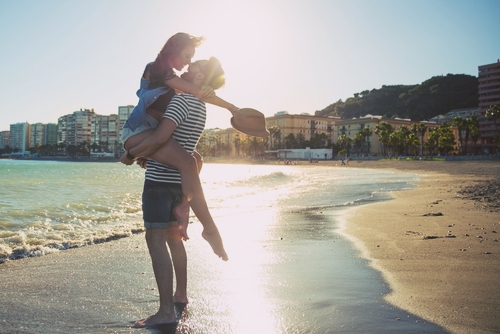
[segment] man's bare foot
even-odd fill
[[[187,230],[189,221],[189,211],[190,207],[187,198],[183,196],[180,203],[176,206],[173,208],[173,212],[176,218],[178,223],[179,231],[181,237],[184,241],[189,240],[189,238],[187,234]]]
[[[222,260],[227,261],[228,257],[224,249],[223,242],[222,244],[222,239],[217,228],[215,226],[215,230],[210,232],[205,229],[202,233],[203,238],[210,244],[215,254],[219,256]]]
[[[157,313],[147,318],[141,319],[135,322],[133,327],[136,328],[143,328],[152,326],[165,325],[169,324],[174,325],[178,322],[177,321],[175,315],[175,314],[169,316],[158,313]]]

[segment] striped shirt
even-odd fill
[[[206,118],[206,110],[205,103],[190,94],[181,94],[173,97],[163,117],[173,121],[177,126],[172,135],[187,152],[191,154],[195,148],[204,129]],[[181,183],[180,173],[173,167],[162,164],[148,158],[145,179],[158,182],[175,183]]]

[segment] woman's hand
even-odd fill
[[[120,161],[120,162],[126,165],[132,165],[134,162],[134,160],[130,160],[128,157],[127,151],[121,156]]]
[[[203,100],[208,99],[213,97],[216,95],[215,92],[211,86],[202,86],[201,90],[199,91],[199,95],[201,95],[196,97],[200,99]]]
[[[147,160],[148,159],[144,158],[141,157],[136,160],[137,165],[138,165],[143,168],[146,169]]]

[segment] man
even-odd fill
[[[177,305],[186,305],[188,301],[186,292],[187,282],[187,258],[173,211],[174,207],[179,204],[183,195],[180,180],[180,174],[176,169],[149,159],[146,170],[143,197],[143,215],[146,232],[146,238],[160,297],[159,311],[147,318],[139,320],[135,323],[134,327],[146,327],[158,325],[177,324],[174,306],[174,300]],[[204,129],[206,117],[205,103],[190,94],[181,94],[173,97],[160,124],[150,139],[133,148],[133,155],[137,157],[151,156],[151,152],[155,152],[153,156],[164,153],[172,154],[172,150],[162,150],[171,134],[188,153],[192,153]],[[201,60],[191,64],[187,72],[183,74],[182,78],[200,87],[205,84],[217,89],[224,83],[223,72],[218,60],[213,57],[208,60]],[[175,295],[173,293],[173,275],[172,260],[174,264],[177,284]],[[227,258],[223,249],[222,240],[217,240],[224,255]],[[171,260],[168,247],[173,255]]]

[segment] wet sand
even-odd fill
[[[352,237],[363,251],[363,256],[371,260],[372,265],[381,271],[393,290],[386,298],[392,304],[442,326],[454,333],[500,333],[500,282],[500,245],[499,241],[500,231],[500,161],[466,162],[428,162],[382,161],[373,162],[351,163],[351,167],[364,168],[386,168],[418,174],[421,180],[416,189],[392,194],[395,200],[367,205],[351,210],[346,218],[345,232]]]

